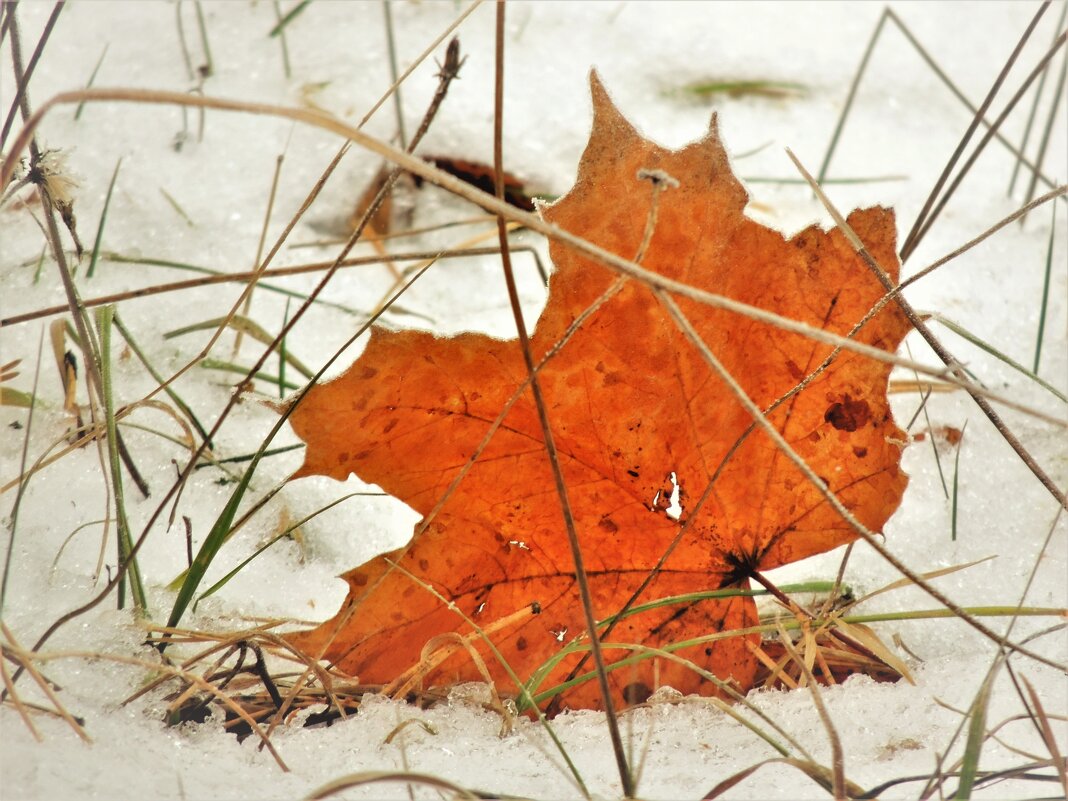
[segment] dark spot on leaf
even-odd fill
[[[383,434],[389,434],[395,427],[399,421],[397,418],[391,419],[383,429]]]
[[[516,646],[517,650],[522,651],[527,648],[527,642],[524,636],[520,636],[516,642]]]
[[[639,472],[635,469],[631,469],[627,471],[628,474],[635,478],[639,477]]]
[[[849,432],[853,432],[865,425],[871,420],[871,411],[866,401],[862,400],[853,400],[850,395],[846,394],[841,401],[831,404],[825,412],[824,419],[837,429]]]
[[[365,366],[361,373],[361,377],[364,379],[370,379],[375,377],[378,373],[378,369],[374,368],[375,367]]]
[[[609,533],[614,533],[618,531],[618,527],[611,518],[606,516],[601,518],[598,524],[601,529]]]
[[[868,450],[866,447],[854,447],[853,452],[856,457],[861,459],[867,456]]]
[[[420,569],[424,571],[428,570],[430,565],[428,559],[419,559],[419,565]]]
[[[622,692],[624,700],[629,704],[639,704],[645,702],[652,694],[652,690],[645,684],[641,682],[632,682],[624,687]]]
[[[349,580],[353,585],[358,586],[365,586],[369,580],[367,575],[363,573],[356,573],[351,575]]]

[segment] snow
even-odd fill
[[[538,190],[557,195],[569,187],[589,127],[588,70],[595,66],[620,107],[647,136],[676,147],[701,135],[713,106],[668,91],[705,77],[803,82],[804,99],[720,98],[716,102],[723,138],[737,157],[741,177],[797,177],[782,149],[788,145],[812,172],[817,169],[868,37],[882,12],[879,4],[530,3],[508,5],[505,146],[507,168]],[[290,770],[284,773],[252,737],[240,743],[216,724],[165,726],[161,690],[120,707],[150,671],[102,658],[56,658],[44,667],[66,707],[83,718],[93,744],[82,743],[60,719],[34,716],[44,742],[36,742],[10,705],[0,708],[2,798],[293,798],[349,773],[405,768],[485,791],[545,798],[580,795],[540,725],[526,720],[502,738],[500,719],[457,690],[448,703],[424,711],[370,695],[355,718],[328,728],[281,727],[271,738]],[[90,104],[76,122],[71,106],[54,109],[38,132],[45,146],[66,150],[81,237],[90,248],[112,171],[123,158],[102,244],[109,251],[237,271],[253,266],[275,159],[285,153],[269,241],[282,229],[340,144],[329,134],[273,118],[208,111],[197,141],[198,113],[147,104]],[[934,427],[968,425],[960,457],[957,539],[929,441],[910,446],[903,459],[912,480],[902,507],[886,527],[886,546],[921,573],[997,556],[935,581],[958,605],[1015,605],[1035,569],[1027,605],[1066,606],[1066,525],[1057,505],[967,397],[955,393],[932,396],[927,409]],[[862,786],[930,772],[939,754],[961,754],[960,711],[969,707],[995,656],[995,647],[957,619],[874,623],[884,642],[900,636],[916,683],[880,684],[861,676],[821,692],[845,748],[845,775]],[[389,84],[380,4],[317,1],[287,28],[294,77],[283,74],[272,3],[203,3],[215,67],[204,94],[287,105],[314,104],[356,123]],[[890,26],[876,49],[833,164],[831,177],[905,175],[904,181],[828,186],[839,209],[875,203],[896,207],[902,237],[971,117]],[[263,616],[316,620],[332,615],[345,595],[337,574],[408,538],[416,516],[392,499],[361,495],[305,524],[303,541],[275,545],[182,621],[189,627],[229,631]],[[105,497],[97,452],[75,450],[30,480],[21,499],[2,621],[25,648],[54,620],[93,597]],[[95,85],[190,90],[174,19],[181,14],[195,64],[200,57],[192,4],[112,2],[72,3],[63,12],[29,88],[34,108],[59,91],[81,88],[107,45]],[[1048,204],[919,283],[906,293],[917,309],[937,310],[1026,365],[1032,360],[1052,213]],[[762,740],[704,701],[690,700],[626,712],[621,727],[642,763],[638,794],[649,799],[699,797],[730,775],[777,755]],[[1034,3],[928,3],[891,5],[971,100],[980,101],[1035,10]],[[422,151],[491,160],[494,10],[487,2],[459,28],[467,61]],[[475,328],[507,337],[512,325],[497,261],[473,258],[438,264],[401,303],[444,333]],[[1007,196],[1012,157],[994,142],[904,270],[908,276],[1020,207],[1023,181]],[[164,332],[226,313],[240,289],[228,285],[121,303],[120,316],[156,365],[173,372],[198,353],[210,331],[164,340]],[[3,317],[65,302],[53,263],[32,280],[43,241],[27,210],[3,209],[0,245],[0,302]],[[310,478],[286,487],[221,552],[206,581],[214,582],[278,530],[362,484]],[[43,648],[45,653],[89,652],[152,660],[136,620],[109,600],[63,627]],[[353,151],[279,256],[278,264],[330,257],[325,249],[296,249],[345,217],[379,163]],[[602,714],[563,714],[553,725],[593,795],[608,798],[621,794]],[[1040,375],[1060,389],[1068,382],[1065,204],[1058,201],[1050,303]],[[155,493],[148,501],[126,488],[133,529],[140,532],[187,451],[150,433],[127,429],[126,438]],[[936,325],[953,351],[989,387],[1062,420],[1064,405],[1002,363]],[[748,699],[794,736],[822,765],[830,762],[829,739],[807,692],[755,692]],[[186,561],[181,520],[153,531],[141,556],[154,620],[164,619],[174,597],[165,587]],[[828,216],[803,186],[751,183],[751,214],[789,233]],[[404,2],[391,7],[402,69],[460,13],[461,4]],[[288,348],[314,367],[346,340],[362,319],[320,306],[291,335]],[[31,462],[61,440],[70,423],[46,344],[29,452]],[[1006,421],[1061,487],[1068,485],[1064,430],[1018,411],[1004,410]],[[91,280],[79,267],[78,286],[86,298],[189,276],[173,270],[102,260]],[[734,787],[726,798],[821,797],[825,792],[790,766],[770,763]],[[200,470],[177,505],[200,542],[231,492],[214,470]],[[253,451],[274,421],[271,410],[245,401],[222,428],[215,451],[227,457]],[[983,749],[984,770],[1017,765],[1046,750],[1027,719],[1008,723]],[[366,310],[389,288],[388,275],[378,267],[348,270],[330,285],[329,300]],[[29,391],[44,320],[0,328],[0,363],[22,357],[22,374],[10,386]],[[209,425],[225,401],[233,377],[196,368],[176,386]],[[1065,673],[1018,656],[1011,660],[1054,716],[1068,708]],[[859,595],[898,579],[895,570],[870,549],[857,547],[846,576]],[[0,406],[2,483],[18,475],[26,411]],[[423,63],[402,88],[409,132],[433,92],[435,64]],[[419,194],[416,224],[469,216],[475,211],[431,188]],[[1012,93],[1053,37],[1057,7],[1047,13],[1005,86]],[[877,596],[858,611],[869,613],[935,608],[932,599],[911,587]],[[115,365],[119,399],[133,401],[156,386],[132,358]],[[995,681],[987,720],[990,727],[1021,712],[1020,701],[1002,670]],[[840,553],[776,570],[777,582],[834,577]],[[300,461],[291,453],[265,460],[252,482],[259,494],[285,479]],[[1066,177],[1065,116],[1058,115],[1044,169],[1057,183]],[[31,51],[52,5],[20,4],[24,59]],[[277,330],[286,308],[281,296],[257,290],[250,316]],[[530,259],[518,257],[522,297],[531,315],[545,299]],[[1056,794],[1052,786],[1017,782],[976,792],[982,797]],[[1062,630],[1029,645],[1063,666],[1068,643]],[[344,798],[408,797],[403,783],[349,789]],[[384,139],[394,135],[393,106],[386,104],[364,129]],[[1056,624],[1056,618],[1020,618],[1011,636],[1018,640]],[[1004,127],[1009,141],[1021,141],[1030,94]],[[177,436],[172,419],[145,409],[132,419]],[[418,247],[456,243],[476,228],[428,235]],[[434,735],[414,725],[386,744],[398,722],[415,718],[434,724]],[[913,416],[916,395],[895,397],[899,422]],[[935,358],[915,335],[908,340],[914,358],[933,364]],[[883,797],[916,796],[920,783],[893,786]],[[315,279],[290,278],[272,283],[307,292]],[[422,318],[391,313],[393,326],[426,326]],[[7,65],[1,77],[5,111],[14,87]],[[25,700],[42,700],[26,676],[17,685]],[[232,337],[225,336],[211,355],[229,360]],[[942,446],[942,464],[952,482],[954,450]],[[249,364],[257,347],[247,343],[238,361]],[[192,222],[181,218],[161,190],[172,195]],[[1064,721],[1052,721],[1065,753]],[[14,490],[2,498],[10,524]],[[1007,619],[985,618],[999,632]]]

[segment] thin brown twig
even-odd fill
[[[274,208],[281,172],[286,153],[282,152],[276,158],[262,226],[253,263],[253,271],[262,274],[258,269],[261,263],[261,259]],[[240,350],[243,339],[244,333],[239,329],[235,336],[231,354],[236,357]],[[253,294],[250,290],[245,296],[242,314],[247,316],[251,308]]]
[[[337,260],[331,260],[306,264],[231,273],[223,273],[144,287],[81,300],[83,307],[89,308],[178,291],[230,283],[246,283],[255,279],[308,274],[328,270]],[[498,246],[460,248],[443,251],[418,251],[394,254],[345,258],[340,263],[338,268],[345,268],[378,264],[390,260],[400,261],[413,260],[444,260],[483,255],[499,255]],[[60,314],[70,311],[68,305],[56,305],[0,319],[0,328]],[[531,245],[513,245],[512,252],[527,252],[537,259],[538,251]]]
[[[22,670],[28,672],[52,704],[56,712],[84,742],[91,743],[92,739],[81,725],[62,704],[51,684],[36,668],[33,661],[40,656],[34,652],[29,652],[22,648],[18,641],[5,623],[0,619],[0,631],[8,642],[3,647],[5,655],[14,658],[20,665],[18,670],[5,685],[10,688],[12,693],[19,674]]]
[[[1008,216],[991,226],[979,235],[958,248],[927,266],[903,281],[885,297],[886,301],[890,300],[904,289],[982,242],[1009,224],[1023,217],[1033,209],[1047,202],[1068,194],[1068,185],[1061,185],[1047,193],[1027,203]],[[880,305],[885,302],[881,298]]]
[[[11,701],[20,717],[31,734],[37,742],[43,742],[43,738],[33,722],[26,707],[15,689],[7,668],[7,659],[0,659],[0,677],[4,686],[6,695]]]
[[[894,24],[935,75],[971,114],[976,114],[977,106],[971,102],[945,72],[892,8],[887,7],[883,11],[852,81],[849,93],[840,115],[819,172],[819,183],[824,183],[834,153],[855,98],[856,92],[876,43],[879,39],[884,24],[888,20]],[[1039,171],[1020,149],[1015,146],[998,131],[994,136],[1016,159],[1018,164],[1023,165],[1045,185],[1052,188],[1054,182]],[[988,129],[991,124],[985,117],[980,120]]]
[[[781,644],[798,667],[805,677],[814,705],[828,735],[832,753],[832,769],[833,791],[835,801],[847,801],[844,765],[844,752],[840,738],[822,698],[818,685],[805,660],[799,655],[786,631],[780,625],[779,634]]]
[[[1041,75],[1058,50],[1068,41],[1068,31],[1064,31],[1054,42],[1006,105],[986,133],[980,140],[975,149],[962,166],[956,176],[927,215],[921,219],[917,219],[915,234],[910,237],[901,251],[901,258],[904,263],[923,239],[961,183],[996,132],[1015,107],[1035,79]]]
[[[541,427],[544,447],[552,472],[570,548],[591,652],[595,666],[611,744],[620,778],[623,798],[635,798],[636,789],[623,744],[603,656],[590,589],[570,501],[545,403],[535,369],[535,363],[520,303],[509,252],[506,218],[499,216],[497,220],[503,272],[519,342],[529,378],[530,389]],[[505,6],[503,0],[498,0],[496,9],[494,123],[494,164],[496,197],[504,202],[503,137]]]
[[[0,133],[0,152],[2,152],[16,115],[21,106],[33,74],[60,14],[64,6],[64,0],[58,0],[47,20],[22,77],[17,81],[18,88]],[[5,27],[9,27],[12,34],[12,47],[16,49],[17,29],[17,24],[15,20],[15,10],[17,2],[4,3],[7,8],[8,13],[5,19]]]
[[[1049,115],[1043,131],[1035,161],[1039,170],[1043,164],[1055,122],[1058,118],[1058,111],[1065,94],[1065,84],[1068,77],[1068,51],[1062,58],[1062,65],[1053,94],[1053,99],[1050,105]],[[1032,173],[1024,200],[1029,202],[1034,196],[1037,185],[1037,173]],[[1064,18],[1064,9],[1062,5],[1062,22]],[[1045,77],[1047,71],[1043,71],[1042,76]]]
[[[1048,77],[1048,70],[1043,72],[1035,91],[1034,101],[1026,121],[1020,140],[1019,151],[1010,180],[1007,194],[1011,197],[1021,168],[1023,164],[1023,155],[1030,140],[1030,135],[1044,91],[1045,82]],[[1054,27],[1055,34],[1063,27],[1068,16],[1068,4],[1061,4],[1061,15]]]
[[[1011,69],[1041,18],[1049,6],[1049,0],[1044,0],[1031,20],[988,91],[987,95],[975,113],[960,141],[948,160],[930,192],[901,248],[901,259],[903,263],[918,244],[928,221],[928,215],[937,216],[937,210],[932,212],[932,207],[952,171]],[[953,192],[952,188],[947,191],[947,196]],[[968,172],[965,166],[961,174]],[[996,129],[998,122],[991,129]]]

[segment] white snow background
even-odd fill
[[[740,177],[797,178],[784,147],[816,172],[869,37],[884,7],[878,3],[513,3],[508,6],[504,164],[535,190],[556,196],[569,188],[591,124],[587,75],[595,67],[623,112],[650,138],[675,148],[703,135],[713,106]],[[461,697],[427,711],[369,696],[356,717],[327,728],[281,727],[271,738],[290,770],[284,773],[253,736],[240,743],[216,722],[167,727],[162,690],[120,707],[150,672],[103,659],[65,658],[44,664],[64,706],[84,720],[93,743],[83,743],[61,719],[37,714],[38,744],[9,703],[0,708],[2,799],[297,798],[346,773],[405,767],[488,792],[556,799],[580,795],[536,723],[522,720],[517,732],[500,738],[500,718]],[[331,134],[268,117],[208,111],[198,139],[199,113],[160,105],[103,103],[52,110],[37,133],[44,147],[65,151],[81,238],[91,250],[109,180],[122,158],[101,247],[106,251],[240,272],[253,267],[276,158],[285,153],[268,243],[288,221],[341,143]],[[904,452],[911,484],[885,531],[888,548],[920,573],[997,556],[934,581],[960,605],[1015,605],[1037,564],[1026,605],[1066,606],[1066,525],[1052,499],[965,394],[933,394],[927,405],[931,426],[967,427],[959,455],[957,539],[929,439]],[[286,28],[293,77],[285,78],[272,2],[203,3],[214,67],[202,88],[207,95],[286,105],[311,103],[356,123],[391,84],[381,3],[315,1]],[[964,738],[952,739],[996,655],[996,646],[956,619],[875,624],[885,642],[899,636],[916,683],[880,684],[861,676],[821,692],[845,750],[845,775],[862,786],[933,771],[938,755],[960,756]],[[905,176],[901,181],[828,185],[837,206],[893,205],[903,237],[972,117],[895,29],[887,25],[860,87],[830,177]],[[907,290],[916,308],[941,312],[1026,366],[1033,360],[1051,223],[1057,227],[1040,375],[1062,391],[1066,383],[1065,203],[1037,210]],[[4,549],[13,548],[2,621],[23,647],[95,593],[102,518],[109,514],[98,452],[90,446],[69,454],[28,481],[12,533],[13,489],[3,493]],[[289,540],[274,546],[182,621],[193,629],[229,630],[267,616],[319,621],[334,614],[345,594],[338,574],[409,538],[415,515],[394,499],[353,498],[303,526],[304,550]],[[175,19],[180,14],[195,65],[202,61],[192,2],[72,2],[64,9],[28,89],[34,109],[57,92],[82,88],[106,46],[95,86],[191,90]],[[623,732],[643,758],[638,793],[647,799],[698,798],[731,774],[776,755],[761,739],[698,699],[626,712]],[[891,4],[973,104],[983,98],[1036,9],[1035,2]],[[514,334],[498,258],[470,258],[437,264],[400,302],[417,316],[389,313],[385,324]],[[486,2],[458,28],[467,60],[420,152],[492,162],[494,8]],[[1014,158],[993,141],[902,273],[907,277],[1020,207],[1028,173],[1007,193]],[[164,340],[164,332],[224,314],[241,291],[236,284],[122,302],[119,314],[157,366],[169,375],[196,355],[210,331]],[[66,302],[51,257],[33,280],[45,240],[28,207],[0,211],[0,301],[3,317]],[[288,486],[220,552],[202,587],[208,587],[274,533],[283,512],[296,520],[362,484],[309,478]],[[380,162],[355,148],[275,261],[277,266],[331,258],[335,249],[298,247],[347,216]],[[152,660],[136,619],[109,600],[57,631],[43,652],[99,652]],[[1049,756],[1018,697],[1003,669],[994,684],[986,727],[1004,724],[984,746],[980,768],[993,771]],[[594,796],[612,798],[621,792],[602,713],[560,715],[553,724]],[[132,528],[138,534],[189,452],[153,434],[128,427],[126,439],[154,494],[147,500],[125,487]],[[1065,405],[1032,381],[937,325],[935,331],[985,385],[1062,419]],[[181,520],[153,531],[140,555],[153,620],[165,621],[174,597],[165,586],[186,563]],[[752,182],[750,214],[788,233],[828,216],[804,185]],[[392,7],[398,59],[403,70],[463,9],[459,2],[397,2]],[[808,692],[753,692],[750,698],[829,766],[829,740]],[[313,308],[286,344],[315,370],[361,322],[333,307]],[[46,342],[29,448],[31,464],[71,427]],[[190,277],[189,273],[102,259],[90,280],[83,259],[76,280],[84,298]],[[1061,488],[1068,484],[1064,429],[1006,409],[1003,417]],[[671,91],[707,79],[798,81],[809,89],[803,98],[728,97],[696,102]],[[791,767],[765,765],[726,794],[732,798],[824,797],[825,791]],[[178,503],[199,544],[232,491],[208,468],[197,472]],[[1014,655],[1012,664],[1035,688],[1065,752],[1068,687],[1063,672]],[[215,444],[222,457],[253,452],[275,418],[267,407],[249,400],[232,413]],[[0,329],[0,362],[23,359],[14,388],[30,391],[45,319]],[[384,267],[342,270],[327,292],[333,303],[369,310],[390,283]],[[238,377],[195,367],[176,387],[209,426]],[[1053,4],[989,113],[995,116],[1054,37],[1061,4]],[[27,411],[2,407],[2,483],[19,475]],[[860,545],[845,576],[859,595],[899,578],[877,554]],[[470,216],[478,210],[429,187],[416,194],[415,226]],[[403,108],[410,133],[437,84],[431,59],[403,84]],[[131,403],[156,387],[135,359],[116,361],[116,400]],[[772,580],[834,579],[840,551],[775,571]],[[876,597],[861,612],[936,608],[925,593],[910,587]],[[1066,178],[1066,131],[1063,101],[1042,168],[1057,184]],[[20,3],[23,60],[31,54],[52,4]],[[1060,785],[1017,781],[979,789],[976,797],[1053,797]],[[258,289],[249,316],[276,332],[283,322],[284,298]],[[300,464],[294,452],[265,460],[252,481],[261,494]],[[515,257],[529,321],[546,296],[528,257]],[[396,248],[452,246],[482,227],[440,231]],[[1029,644],[1061,665],[1068,661],[1068,641],[1062,629]],[[346,798],[408,798],[403,782],[348,790]],[[364,129],[386,140],[395,134],[394,106],[387,102]],[[3,113],[14,97],[9,37],[0,48]],[[1022,618],[1012,632],[1017,641],[1058,624],[1058,618]],[[1020,143],[1031,95],[1006,121],[1004,135]],[[131,419],[177,436],[173,420],[145,410]],[[897,420],[904,425],[918,408],[916,393],[895,395]],[[387,745],[388,732],[410,717],[434,723],[436,735],[412,726]],[[893,786],[883,798],[915,797],[920,782]],[[306,293],[319,278],[314,276],[273,281]],[[17,686],[26,701],[46,702],[26,675]],[[937,362],[914,334],[907,340],[916,359]],[[956,451],[942,444],[942,464],[952,484]],[[247,338],[237,361],[249,365],[261,347]],[[233,337],[226,334],[211,355],[229,360]],[[259,380],[260,397],[277,397],[277,388]],[[1054,73],[1036,119],[1045,121]],[[520,233],[514,240],[544,246],[539,237]],[[999,632],[1009,618],[985,618]]]

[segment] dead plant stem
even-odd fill
[[[936,204],[922,221],[918,218],[917,225],[921,226],[916,233],[901,251],[902,262],[906,261],[927,233],[974,164],[1001,125],[1026,93],[1032,82],[1043,73],[1052,59],[1068,39],[1068,30],[1056,38],[1053,45],[1040,60],[976,146],[974,150]]]
[[[1008,74],[1041,18],[1049,6],[1049,0],[1045,0],[1039,7],[1017,43],[972,119],[956,148],[944,166],[942,173],[936,181],[902,246],[901,258],[904,262],[919,243],[927,224],[929,214],[936,215],[937,211],[932,212],[932,207],[952,171]],[[991,129],[998,128],[997,123]]]
[[[636,789],[623,744],[605,666],[587,574],[566,484],[563,476],[548,414],[535,369],[535,363],[520,303],[509,252],[507,221],[502,215],[497,220],[503,271],[520,347],[527,369],[530,387],[542,431],[544,446],[551,468],[569,543],[591,651],[594,660],[612,748],[620,777],[623,797],[628,799],[635,798]],[[504,198],[503,142],[505,7],[503,0],[498,0],[496,8],[494,123],[494,163],[496,196],[502,203]]]
[[[822,698],[818,685],[807,664],[794,647],[788,634],[780,627],[779,631],[780,641],[790,657],[803,673],[815,707],[827,733],[832,752],[832,768],[833,790],[835,801],[847,801],[845,772],[844,771],[844,753],[840,738]]]

